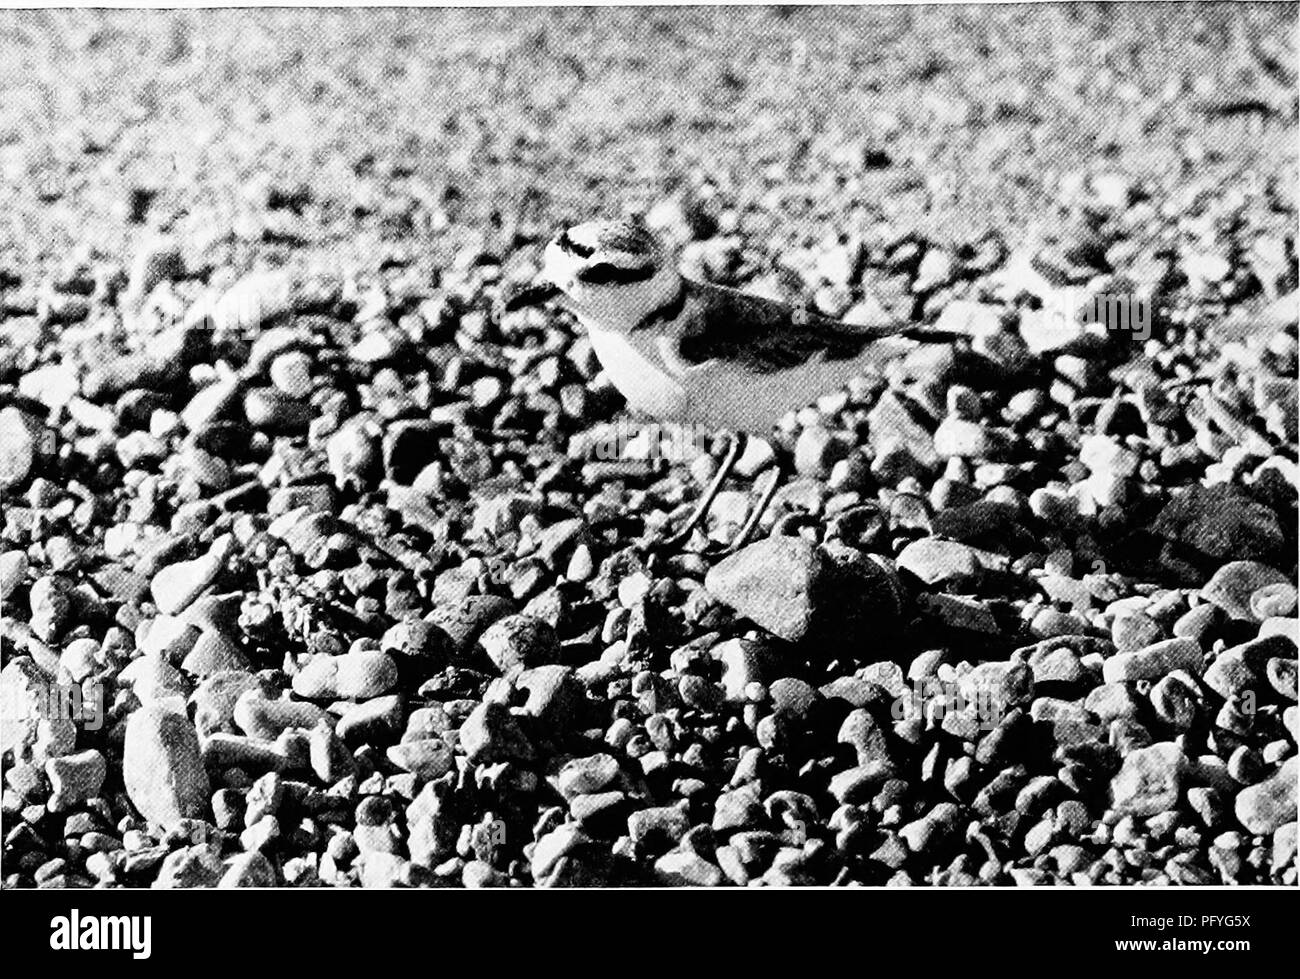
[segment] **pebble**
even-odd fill
[[[0,716],[0,753],[14,752],[15,759],[39,763],[68,754],[73,749],[77,734],[76,724],[64,715],[49,710],[50,679],[30,657],[20,656],[9,660],[0,673],[0,702],[3,706]]]
[[[1157,815],[1174,809],[1178,802],[1187,761],[1182,748],[1172,742],[1162,742],[1145,747],[1133,749],[1125,756],[1120,770],[1111,781],[1110,788],[1111,808],[1118,814],[1143,818]]]
[[[337,656],[322,654],[314,657],[293,677],[292,688],[297,695],[309,700],[338,699],[363,700],[385,694],[397,684],[398,668],[390,655],[378,650],[360,650]]]
[[[51,787],[50,810],[56,812],[73,808],[98,795],[107,775],[107,762],[99,750],[89,749],[84,751],[46,760],[45,769]]]
[[[33,468],[40,457],[45,454],[41,427],[36,419],[12,405],[0,409],[0,490],[7,491],[24,483],[32,473]]]
[[[176,614],[184,610],[201,594],[212,586],[230,558],[234,545],[233,537],[224,535],[216,540],[205,555],[190,561],[184,561],[166,566],[154,575],[150,585],[150,592],[159,610],[165,614]]]
[[[1295,823],[1297,819],[1297,798],[1296,793],[1298,772],[1296,755],[1283,763],[1271,777],[1241,790],[1237,795],[1234,806],[1237,819],[1247,830],[1256,835],[1271,835],[1287,823]]]
[[[566,799],[571,799],[578,795],[596,793],[604,789],[618,776],[619,768],[617,760],[609,754],[599,754],[571,760],[562,767],[557,777],[557,788]]]
[[[1181,670],[1165,676],[1153,686],[1150,692],[1150,700],[1157,717],[1176,730],[1185,731],[1191,729],[1197,717],[1200,707],[1196,684],[1192,676]]]
[[[1206,670],[1202,679],[1206,686],[1227,700],[1258,685],[1258,678],[1253,668],[1248,664],[1244,647],[1235,647],[1219,653]]]
[[[233,671],[222,675],[232,677],[232,693],[235,684],[239,684],[240,692],[230,710],[230,719],[249,737],[270,741],[276,740],[284,731],[297,728],[309,730],[331,717],[327,712],[311,703],[283,699],[269,700],[260,684],[248,674]],[[249,677],[250,683],[243,684],[238,677]]]
[[[385,744],[398,738],[402,729],[403,705],[401,697],[396,695],[375,696],[347,708],[339,719],[336,729],[337,736],[346,743],[353,744],[363,742]]]
[[[25,552],[18,550],[11,550],[0,554],[0,602],[9,600],[26,578],[29,566],[29,561]]]
[[[303,399],[309,396],[313,388],[312,371],[313,364],[311,356],[302,351],[292,350],[276,356],[271,362],[268,369],[268,375],[273,385],[288,398]]]
[[[489,702],[477,705],[466,718],[459,731],[459,744],[472,764],[489,763],[495,761],[528,761],[534,757],[533,746],[507,708],[498,703]]]
[[[969,583],[980,575],[980,564],[973,549],[964,544],[932,538],[923,538],[907,545],[896,558],[897,567],[913,574],[928,586]]]
[[[216,886],[220,889],[270,887],[277,887],[278,881],[274,865],[258,848],[248,852],[237,854],[229,860],[221,877]]]
[[[1251,615],[1258,621],[1263,622],[1270,618],[1293,616],[1297,608],[1297,588],[1289,582],[1276,582],[1261,586],[1251,593],[1249,605]]]
[[[254,388],[247,392],[244,399],[244,413],[249,425],[254,428],[276,433],[289,433],[305,430],[312,418],[312,411],[304,401],[287,396],[275,388]]]
[[[789,642],[843,633],[856,625],[870,624],[874,630],[887,628],[895,622],[899,612],[899,593],[896,580],[884,567],[850,548],[820,548],[803,538],[771,537],[752,543],[712,567],[705,578],[705,588],[719,600],[774,635]]]
[[[442,741],[433,739],[423,739],[415,741],[406,741],[389,747],[386,754],[389,760],[400,769],[413,773],[422,780],[428,781],[438,778],[454,769],[454,757],[452,751]]]
[[[961,458],[986,459],[997,458],[1004,450],[1004,440],[980,423],[949,415],[941,422],[934,434],[934,450],[942,458]]]
[[[127,724],[123,758],[123,778],[127,793],[135,807],[150,821],[167,827],[181,819],[201,818],[208,812],[210,795],[209,781],[200,754],[197,733],[186,717],[159,705],[145,705],[132,713]]]
[[[1298,665],[1296,659],[1287,659],[1280,657],[1272,657],[1265,663],[1265,673],[1271,687],[1281,696],[1293,702],[1297,700],[1297,673]]]
[[[1178,547],[1167,552],[1174,561],[1183,561],[1186,554],[1199,567],[1219,567],[1231,561],[1255,561],[1280,553],[1284,547],[1284,536],[1276,515],[1272,510],[1247,496],[1235,487],[1222,484],[1208,487],[1195,486],[1175,496],[1156,517],[1151,526],[1152,534]]]
[[[1137,651],[1116,654],[1105,661],[1102,668],[1104,682],[1110,684],[1143,680],[1157,681],[1176,670],[1182,670],[1195,676],[1202,673],[1203,656],[1199,645],[1192,640],[1176,638],[1156,642]]]
[[[492,662],[503,674],[520,667],[528,667],[555,662],[559,657],[559,645],[553,629],[546,623],[527,615],[511,614],[498,619],[485,629],[479,640],[479,644]]]
[[[1295,588],[1285,575],[1273,568],[1255,561],[1234,561],[1221,566],[1202,588],[1201,593],[1205,600],[1220,608],[1231,619],[1259,621],[1252,609],[1253,596],[1258,591],[1269,586],[1281,586],[1283,596],[1288,588],[1291,596],[1291,606],[1294,607]]]
[[[671,886],[716,887],[724,883],[724,875],[719,867],[693,852],[674,851],[659,858],[654,864],[655,871],[661,883]]]

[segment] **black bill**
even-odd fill
[[[553,284],[548,282],[539,282],[521,288],[511,296],[507,297],[503,307],[506,312],[512,312],[523,308],[537,306],[561,295],[561,290]]]

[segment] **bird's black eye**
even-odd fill
[[[635,268],[628,268],[605,262],[599,262],[578,271],[577,278],[584,283],[594,285],[616,284],[621,285],[642,282],[652,278],[656,271],[655,265],[651,264]]]
[[[586,246],[581,245],[571,239],[567,230],[564,230],[557,240],[559,247],[566,252],[570,254],[576,255],[581,258],[590,258],[594,253],[594,249]]]

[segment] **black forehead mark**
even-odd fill
[[[576,276],[578,280],[588,284],[598,285],[615,284],[622,285],[646,281],[655,276],[657,269],[653,262],[637,268],[625,268],[608,262],[597,262],[578,271]]]
[[[572,240],[567,229],[562,232],[557,241],[558,245],[566,252],[577,256],[581,258],[590,258],[594,253],[594,249],[580,244]]]

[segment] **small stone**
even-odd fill
[[[533,668],[519,673],[516,679],[516,687],[528,694],[522,712],[533,718],[545,729],[554,734],[561,734],[571,726],[580,711],[584,698],[583,689],[577,678],[576,671],[570,667],[552,664]]]
[[[1175,622],[1171,631],[1175,637],[1184,638],[1199,642],[1204,635],[1213,627],[1220,614],[1218,607],[1207,603],[1192,608]]]
[[[397,666],[388,654],[378,650],[360,650],[337,656],[322,653],[314,657],[293,677],[292,686],[296,695],[313,700],[343,698],[357,700],[363,700],[385,694],[397,684],[398,676]]]
[[[863,708],[851,710],[842,723],[837,735],[837,742],[852,747],[858,758],[859,765],[868,765],[874,762],[889,762],[888,744],[884,733],[871,713]]]
[[[774,714],[792,718],[799,722],[804,721],[818,699],[818,691],[805,681],[790,676],[773,681],[768,687],[768,697]]]
[[[940,424],[934,433],[934,449],[941,458],[960,458],[989,459],[999,457],[1004,450],[1004,440],[998,437],[983,424],[954,416],[947,416]]]
[[[1112,809],[1117,813],[1143,818],[1157,815],[1175,808],[1179,798],[1182,776],[1187,764],[1182,748],[1172,742],[1162,742],[1148,747],[1134,749],[1127,754],[1119,772],[1112,780],[1110,788]]]
[[[46,763],[45,769],[51,785],[50,810],[57,812],[74,807],[98,795],[106,777],[107,765],[103,755],[97,750],[91,749],[77,753],[49,759]]]
[[[310,395],[313,387],[312,376],[312,358],[304,352],[295,350],[283,353],[275,357],[268,369],[268,374],[274,386],[286,396],[295,399],[304,399]]]
[[[259,887],[273,887],[277,885],[277,875],[273,864],[258,848],[251,851],[235,855],[229,862],[225,872],[216,886],[220,889]]]
[[[123,778],[128,796],[139,811],[150,821],[166,826],[182,819],[204,817],[208,810],[210,787],[200,754],[197,736],[193,727],[186,717],[159,705],[144,705],[132,714],[127,724],[123,760]]]
[[[1200,706],[1194,679],[1188,674],[1182,671],[1176,671],[1163,678],[1153,686],[1150,692],[1150,700],[1155,713],[1167,724],[1179,731],[1185,731],[1191,728],[1198,714]]]
[[[284,731],[294,729],[311,729],[321,722],[330,720],[330,716],[321,708],[308,702],[283,699],[272,700],[266,697],[260,685],[251,685],[238,697],[230,716],[241,731],[253,738],[270,741],[277,739]]]
[[[46,441],[42,427],[36,419],[15,407],[7,406],[0,410],[0,490],[10,490],[26,481],[38,459],[46,453]]]
[[[796,440],[795,451],[795,470],[802,475],[820,479],[826,476],[837,462],[847,457],[852,448],[851,444],[842,436],[836,435],[820,425],[815,425],[804,429]]]
[[[1170,564],[1196,567],[1208,570],[1236,560],[1270,562],[1276,556],[1280,559],[1285,547],[1285,536],[1274,511],[1248,496],[1238,486],[1217,484],[1209,487],[1194,486],[1176,495],[1155,518],[1150,529],[1155,536],[1168,542],[1164,552]]]
[[[246,671],[249,667],[248,659],[239,647],[228,637],[218,629],[206,629],[200,633],[194,644],[181,663],[181,669],[192,676],[206,678],[218,673]]]
[[[1120,681],[1102,684],[1090,691],[1084,701],[1084,707],[1106,724],[1115,719],[1134,719],[1142,708],[1133,690],[1127,683]]]
[[[492,624],[513,612],[514,608],[508,599],[495,595],[472,595],[463,599],[437,607],[426,617],[428,621],[442,630],[451,642],[454,655],[459,659],[468,655],[481,636]]]
[[[72,617],[74,606],[74,590],[71,583],[66,577],[54,575],[43,575],[34,582],[28,596],[31,613],[30,624],[37,636],[46,642],[54,642],[67,628]]]
[[[683,851],[672,851],[655,861],[655,871],[661,882],[668,886],[681,886],[712,887],[721,885],[724,881],[724,877],[719,867],[693,852]]]
[[[1250,611],[1255,619],[1262,622],[1268,618],[1293,616],[1297,608],[1297,588],[1289,582],[1278,582],[1259,587],[1250,596]],[[2,596],[2,584],[0,584],[0,596]]]
[[[627,817],[628,832],[631,839],[640,846],[651,847],[675,847],[690,828],[690,820],[686,812],[679,806],[663,806],[638,810]]]
[[[74,721],[50,709],[51,680],[29,656],[19,656],[8,660],[0,674],[0,751],[7,755],[11,750],[17,760],[43,763],[48,759],[63,756],[73,749],[77,735],[77,727]]]
[[[981,713],[1001,715],[1016,706],[1031,703],[1034,695],[1034,685],[1033,672],[1026,664],[1012,661],[995,661],[980,664],[959,678],[958,683],[959,690],[967,702],[978,706]]]
[[[1296,659],[1288,659],[1280,657],[1272,657],[1266,662],[1265,673],[1271,687],[1283,697],[1292,701],[1297,701],[1297,677],[1298,665]]]
[[[180,562],[166,566],[155,574],[150,585],[153,600],[163,614],[176,614],[184,610],[200,595],[212,585],[227,563],[234,546],[233,537],[224,535],[214,542],[208,553],[194,560]]]
[[[1237,795],[1234,808],[1238,820],[1247,830],[1256,835],[1270,835],[1288,823],[1295,823],[1297,819],[1297,758],[1293,756],[1284,762],[1270,778],[1241,790]]]
[[[898,832],[913,853],[924,853],[930,849],[939,847],[947,840],[951,838],[956,829],[961,812],[960,808],[952,803],[939,803],[924,817],[901,827]]]
[[[7,601],[25,580],[29,566],[27,554],[20,550],[11,550],[0,554],[0,602]]]
[[[439,778],[454,768],[454,754],[441,740],[429,739],[413,741],[404,741],[387,749],[387,757],[395,765],[404,771],[411,772],[423,781],[429,781]]]
[[[928,585],[940,585],[969,582],[980,574],[980,566],[973,549],[964,544],[932,538],[922,538],[907,545],[896,559],[898,567],[911,573]]]
[[[312,418],[312,410],[307,403],[287,396],[275,388],[254,388],[246,393],[244,401],[244,414],[251,427],[274,433],[289,433],[305,430]]]
[[[765,815],[763,807],[750,788],[745,787],[721,794],[716,801],[712,826],[715,832],[725,834],[761,825]]]
[[[362,701],[347,709],[340,718],[336,727],[336,733],[344,742],[355,745],[359,743],[384,744],[400,737],[403,719],[403,699],[397,695],[378,696]]]
[[[1142,649],[1131,652],[1115,654],[1103,663],[1103,680],[1109,684],[1144,680],[1157,681],[1175,670],[1182,670],[1195,676],[1201,674],[1203,658],[1199,644],[1189,639],[1171,639],[1156,642]]]
[[[1262,588],[1275,585],[1290,589],[1294,606],[1295,588],[1284,574],[1269,566],[1256,561],[1242,560],[1227,563],[1220,567],[1203,587],[1201,593],[1206,600],[1222,609],[1230,619],[1253,621],[1257,620],[1251,606],[1253,595]]]
[[[557,776],[557,786],[566,799],[571,799],[578,795],[595,793],[599,792],[607,786],[618,776],[619,768],[617,760],[609,754],[601,753],[595,755],[574,759],[565,764]]]
[[[331,785],[353,772],[355,767],[353,757],[330,724],[322,719],[309,733],[309,759],[312,770],[322,782]]]
[[[831,794],[839,804],[859,805],[868,802],[883,783],[895,775],[894,765],[889,760],[876,760],[841,771],[832,777],[828,787]]]
[[[1130,611],[1116,617],[1112,626],[1112,639],[1120,653],[1136,651],[1159,641],[1165,637],[1159,623],[1143,612]]]
[[[859,627],[878,632],[895,624],[899,613],[899,591],[894,575],[866,555],[844,546],[817,547],[803,538],[778,536],[756,541],[718,563],[706,574],[705,587],[711,594],[774,635],[793,643],[812,637],[851,635]]]
[[[730,639],[718,644],[711,652],[712,656],[722,663],[723,670],[722,679],[725,700],[731,703],[745,703],[748,698],[747,689],[754,683],[764,684],[772,678],[772,670],[778,666],[778,659],[769,647],[756,641],[745,639]]]
[[[1291,822],[1285,824],[1276,830],[1273,836],[1272,867],[1286,869],[1295,863],[1297,855],[1297,822]]]
[[[1242,647],[1235,647],[1220,653],[1206,670],[1202,679],[1205,684],[1226,700],[1255,687],[1258,682],[1258,677],[1247,661]]]
[[[459,731],[459,742],[470,762],[476,764],[515,760],[529,761],[534,755],[533,747],[508,708],[498,703],[490,702],[478,705],[466,718]]]
[[[517,667],[527,667],[556,662],[559,657],[559,645],[554,630],[544,622],[526,615],[512,614],[498,620],[486,629],[479,642],[489,658],[504,675]]]

